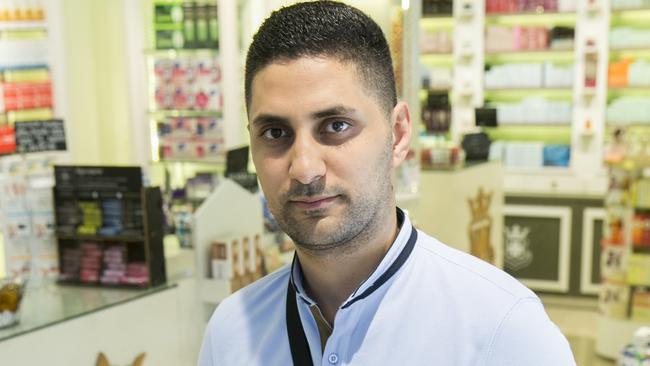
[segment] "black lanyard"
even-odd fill
[[[289,342],[294,366],[309,366],[313,365],[309,344],[305,334],[299,314],[296,301],[296,293],[291,280],[289,282],[287,291],[286,308],[286,319]]]

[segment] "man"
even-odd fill
[[[412,227],[408,217],[396,207],[391,173],[404,159],[409,148],[412,127],[407,104],[397,101],[389,48],[379,26],[357,9],[333,1],[300,3],[274,12],[256,33],[247,55],[245,84],[251,149],[259,180],[275,219],[297,245],[293,265],[285,267],[232,295],[219,305],[206,330],[199,362],[200,366],[237,365],[574,365],[568,342],[546,315],[538,297],[504,272],[478,259],[448,247]]]

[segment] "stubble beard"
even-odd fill
[[[340,187],[333,186],[326,189],[324,179],[308,185],[300,185],[292,186],[287,193],[280,197],[281,207],[270,208],[280,227],[294,242],[297,247],[314,255],[327,256],[354,251],[357,247],[370,240],[383,223],[385,216],[389,214],[390,207],[384,207],[390,202],[393,191],[391,179],[391,170],[392,144],[388,140],[384,152],[374,164],[374,174],[369,179],[369,183],[374,182],[373,186],[365,189],[353,192],[346,191]],[[341,217],[334,217],[327,213],[327,209],[313,210],[298,215],[287,201],[293,197],[307,197],[316,195],[329,196],[338,195],[337,204],[347,206]],[[331,222],[324,224],[320,220],[327,220]],[[317,227],[320,223],[327,227]]]

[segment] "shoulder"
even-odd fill
[[[485,341],[483,355],[487,365],[575,365],[567,340],[548,317],[538,296],[516,279],[502,270],[471,255],[447,246],[418,230],[418,241],[416,245],[416,261],[418,265],[418,275],[426,271],[426,277],[435,283],[438,289],[442,288],[465,320],[470,319],[473,326],[473,331],[480,333]]]
[[[416,244],[418,259],[424,263],[433,270],[446,273],[465,290],[477,289],[481,292],[490,292],[492,296],[499,295],[513,303],[523,298],[532,298],[537,299],[537,295],[512,276],[497,267],[469,254],[448,246],[423,232],[418,230],[418,240]]]
[[[236,330],[250,329],[251,325],[268,323],[273,317],[284,316],[284,308],[287,286],[290,274],[290,266],[288,265],[241,289],[229,296],[218,305],[209,322],[208,329],[212,338],[231,338]]]
[[[485,356],[486,365],[576,365],[569,343],[556,325],[549,319],[540,301],[528,298],[520,300],[510,308],[497,329]]]

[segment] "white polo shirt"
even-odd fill
[[[497,268],[470,255],[449,247],[413,228],[407,216],[397,209],[402,223],[397,237],[378,267],[337,311],[333,331],[322,351],[317,324],[310,310],[314,302],[304,291],[299,263],[295,261],[293,266],[286,266],[228,297],[216,309],[206,330],[198,362],[199,366],[264,365],[292,365],[286,322],[286,301],[288,281],[293,281],[296,292],[298,310],[315,365],[409,365],[487,365],[494,366],[523,365],[558,366],[575,364],[568,342],[558,329],[549,319],[538,297],[514,278]]]

